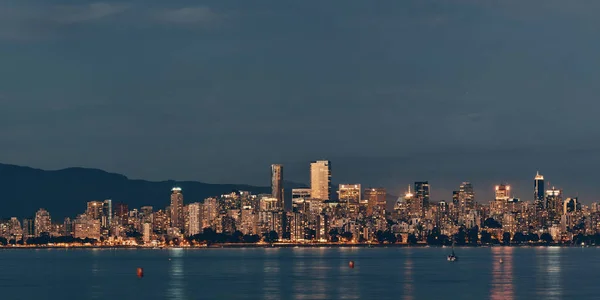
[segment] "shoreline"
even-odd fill
[[[450,248],[450,246],[431,245],[421,244],[330,244],[326,243],[312,244],[255,244],[226,244],[216,244],[197,246],[156,246],[158,247],[142,246],[110,245],[103,245],[99,246],[91,245],[80,245],[59,246],[55,245],[49,246],[0,246],[0,250],[22,250],[57,249],[124,249],[147,250],[191,249],[221,249],[244,248],[388,248],[392,247],[405,248]],[[469,245],[455,246],[455,248],[481,248],[504,247],[527,248],[550,247],[573,248],[582,248],[582,245],[548,244],[529,244],[517,245]],[[583,247],[598,247],[599,245],[587,245]]]

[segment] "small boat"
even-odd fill
[[[454,249],[454,241],[453,239],[452,248],[452,252],[451,254],[447,256],[447,260],[450,262],[455,262],[459,259],[458,258],[455,254]]]

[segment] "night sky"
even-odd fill
[[[598,121],[600,86],[600,1],[531,0],[375,1],[352,0],[322,1],[178,1],[114,1],[0,0],[0,162],[50,169],[85,166],[124,174],[132,178],[194,180],[215,183],[269,184],[270,163],[284,163],[286,179],[308,183],[308,162],[324,158],[332,161],[334,182],[384,186],[397,195],[414,181],[430,180],[433,200],[449,199],[462,180],[469,180],[475,185],[478,202],[492,199],[494,183],[509,182],[524,201],[533,199],[533,178],[537,170],[569,196],[579,195],[585,203],[600,200],[598,169],[600,165],[600,130]]]

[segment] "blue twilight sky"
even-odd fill
[[[172,1],[0,0],[0,162],[52,169],[76,166],[100,168],[136,178],[194,180],[219,183],[269,184],[269,163],[284,162],[288,180],[308,182],[308,161],[325,158],[332,160],[334,181],[386,186],[396,195],[414,180],[430,180],[434,200],[449,199],[451,190],[467,179],[474,183],[480,202],[492,198],[492,187],[498,180],[513,183],[519,197],[529,200],[533,193],[533,177],[538,169],[571,196],[579,195],[586,203],[600,199],[597,171],[600,166],[600,129],[598,120],[600,87],[600,1],[531,0],[377,1],[348,0],[320,1],[227,1]]]

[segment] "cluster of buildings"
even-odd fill
[[[331,182],[331,162],[323,160],[310,163],[310,187],[285,190],[283,185],[284,171],[282,164],[271,165],[271,194],[254,195],[249,192],[241,191],[205,199],[201,202],[184,203],[184,190],[176,186],[171,190],[170,203],[166,208],[156,209],[150,206],[131,209],[124,203],[115,203],[111,200],[88,201],[86,211],[73,219],[67,218],[60,222],[52,220],[50,213],[44,209],[39,209],[33,218],[19,219],[15,217],[0,221],[0,236],[9,241],[20,241],[25,244],[35,237],[71,237],[81,239],[93,239],[107,244],[158,245],[174,239],[185,240],[201,233],[208,227],[216,233],[267,236],[276,235],[278,240],[296,243],[335,242],[341,241],[354,243],[373,242],[381,232],[394,235],[405,243],[410,234],[423,242],[434,229],[450,237],[462,228],[484,230],[500,240],[505,233],[550,234],[555,241],[570,241],[575,234],[596,234],[600,228],[600,210],[597,203],[587,206],[581,204],[576,197],[564,198],[562,190],[544,185],[544,177],[538,173],[534,179],[533,197],[526,201],[511,196],[511,185],[502,183],[494,187],[492,200],[477,202],[472,183],[464,182],[453,192],[451,201],[432,202],[430,198],[430,184],[426,181],[416,182],[394,203],[388,200],[387,189],[380,187],[365,187],[358,183],[339,184],[334,191]]]

